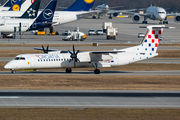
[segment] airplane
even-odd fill
[[[92,8],[94,4],[95,0],[91,0],[91,2],[87,2],[84,0],[76,0],[70,7],[62,11],[55,11],[53,18],[53,23],[52,25],[54,26],[70,22],[72,22],[87,16],[88,15],[92,14],[93,12],[90,11]],[[21,15],[25,12],[21,11],[3,11],[1,12],[0,13],[0,18],[7,17],[18,17],[23,16]],[[40,11],[37,13],[39,14],[42,12]],[[23,6],[24,5],[22,5],[21,10]],[[28,1],[30,0],[25,0]]]
[[[0,6],[0,11],[9,11],[7,10],[11,11],[14,11],[12,10],[16,11],[19,11],[22,3],[22,0],[7,0],[9,1],[5,1],[7,2],[3,4],[5,5]],[[10,10],[10,9],[11,9],[11,10]]]
[[[110,19],[112,19],[112,15],[115,17],[117,17],[119,13],[123,12],[134,11],[135,11],[135,9],[127,10],[110,10],[110,9],[122,7],[122,6],[109,7],[107,4],[107,0],[105,0],[105,4],[99,5],[97,7],[96,6],[94,11],[95,13],[92,18],[96,18],[96,14],[97,15],[99,19],[101,15],[106,15],[106,14],[110,15],[109,18]]]
[[[95,74],[100,74],[100,70],[97,68],[102,67],[109,67],[126,65],[128,64],[147,59],[152,58],[158,55],[157,50],[162,33],[164,28],[173,28],[171,27],[165,27],[165,25],[153,25],[149,26],[144,26],[139,28],[147,28],[148,30],[145,36],[146,36],[142,41],[140,45],[133,47],[123,49],[119,50],[109,51],[78,51],[80,50],[75,51],[75,48],[73,44],[73,51],[64,51],[54,50],[50,50],[48,45],[46,50],[42,45],[42,49],[40,48],[35,48],[33,49],[39,50],[43,50],[45,54],[22,54],[18,55],[12,60],[5,65],[4,68],[7,69],[11,70],[12,73],[16,73],[17,70],[31,69],[36,70],[36,69],[61,68],[66,68],[66,73],[70,73],[72,72],[72,68],[91,67],[93,66],[95,70],[94,71]]]
[[[42,28],[49,27],[51,26],[53,17],[57,2],[57,0],[51,0],[49,3],[41,13],[37,16],[40,3],[40,0],[36,0],[28,9],[21,17],[12,19],[1,19],[0,22],[0,31],[3,32],[14,32],[14,26],[19,27],[19,23],[21,23],[21,32],[25,32],[33,30],[41,29]]]
[[[144,21],[142,21],[143,24],[147,24],[147,22],[148,24],[147,19],[154,20],[158,20],[159,22],[159,24],[168,24],[167,17],[170,16],[175,16],[174,19],[175,22],[180,22],[180,15],[178,14],[167,14],[166,10],[164,8],[160,7],[158,7],[152,6],[151,1],[151,0],[150,1],[150,7],[147,8],[145,13],[144,14],[136,13],[131,13],[135,15],[132,16],[132,20],[137,23],[138,22],[140,21],[140,16],[143,16],[144,17]]]

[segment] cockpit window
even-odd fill
[[[15,57],[14,60],[25,60],[25,58],[23,57]]]
[[[158,12],[158,14],[165,14],[165,12]]]

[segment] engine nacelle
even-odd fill
[[[113,13],[113,16],[116,17],[118,16],[118,13]]]
[[[140,20],[140,15],[139,14],[135,14],[132,16],[132,20],[135,22],[139,22]]]
[[[176,15],[174,18],[174,20],[176,23],[180,22],[180,15]]]

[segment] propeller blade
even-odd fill
[[[75,55],[77,55],[79,52],[79,50],[78,50]]]
[[[80,61],[77,57],[77,61],[80,62]]]
[[[73,44],[73,54],[75,54],[75,49]]]
[[[45,54],[45,50],[43,45],[42,44],[42,48]]]
[[[46,51],[47,54],[48,52],[49,46],[48,44]]]
[[[71,55],[74,54],[72,52],[68,50]]]

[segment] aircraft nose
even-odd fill
[[[10,64],[8,62],[4,67],[4,69],[11,69],[12,68]]]

